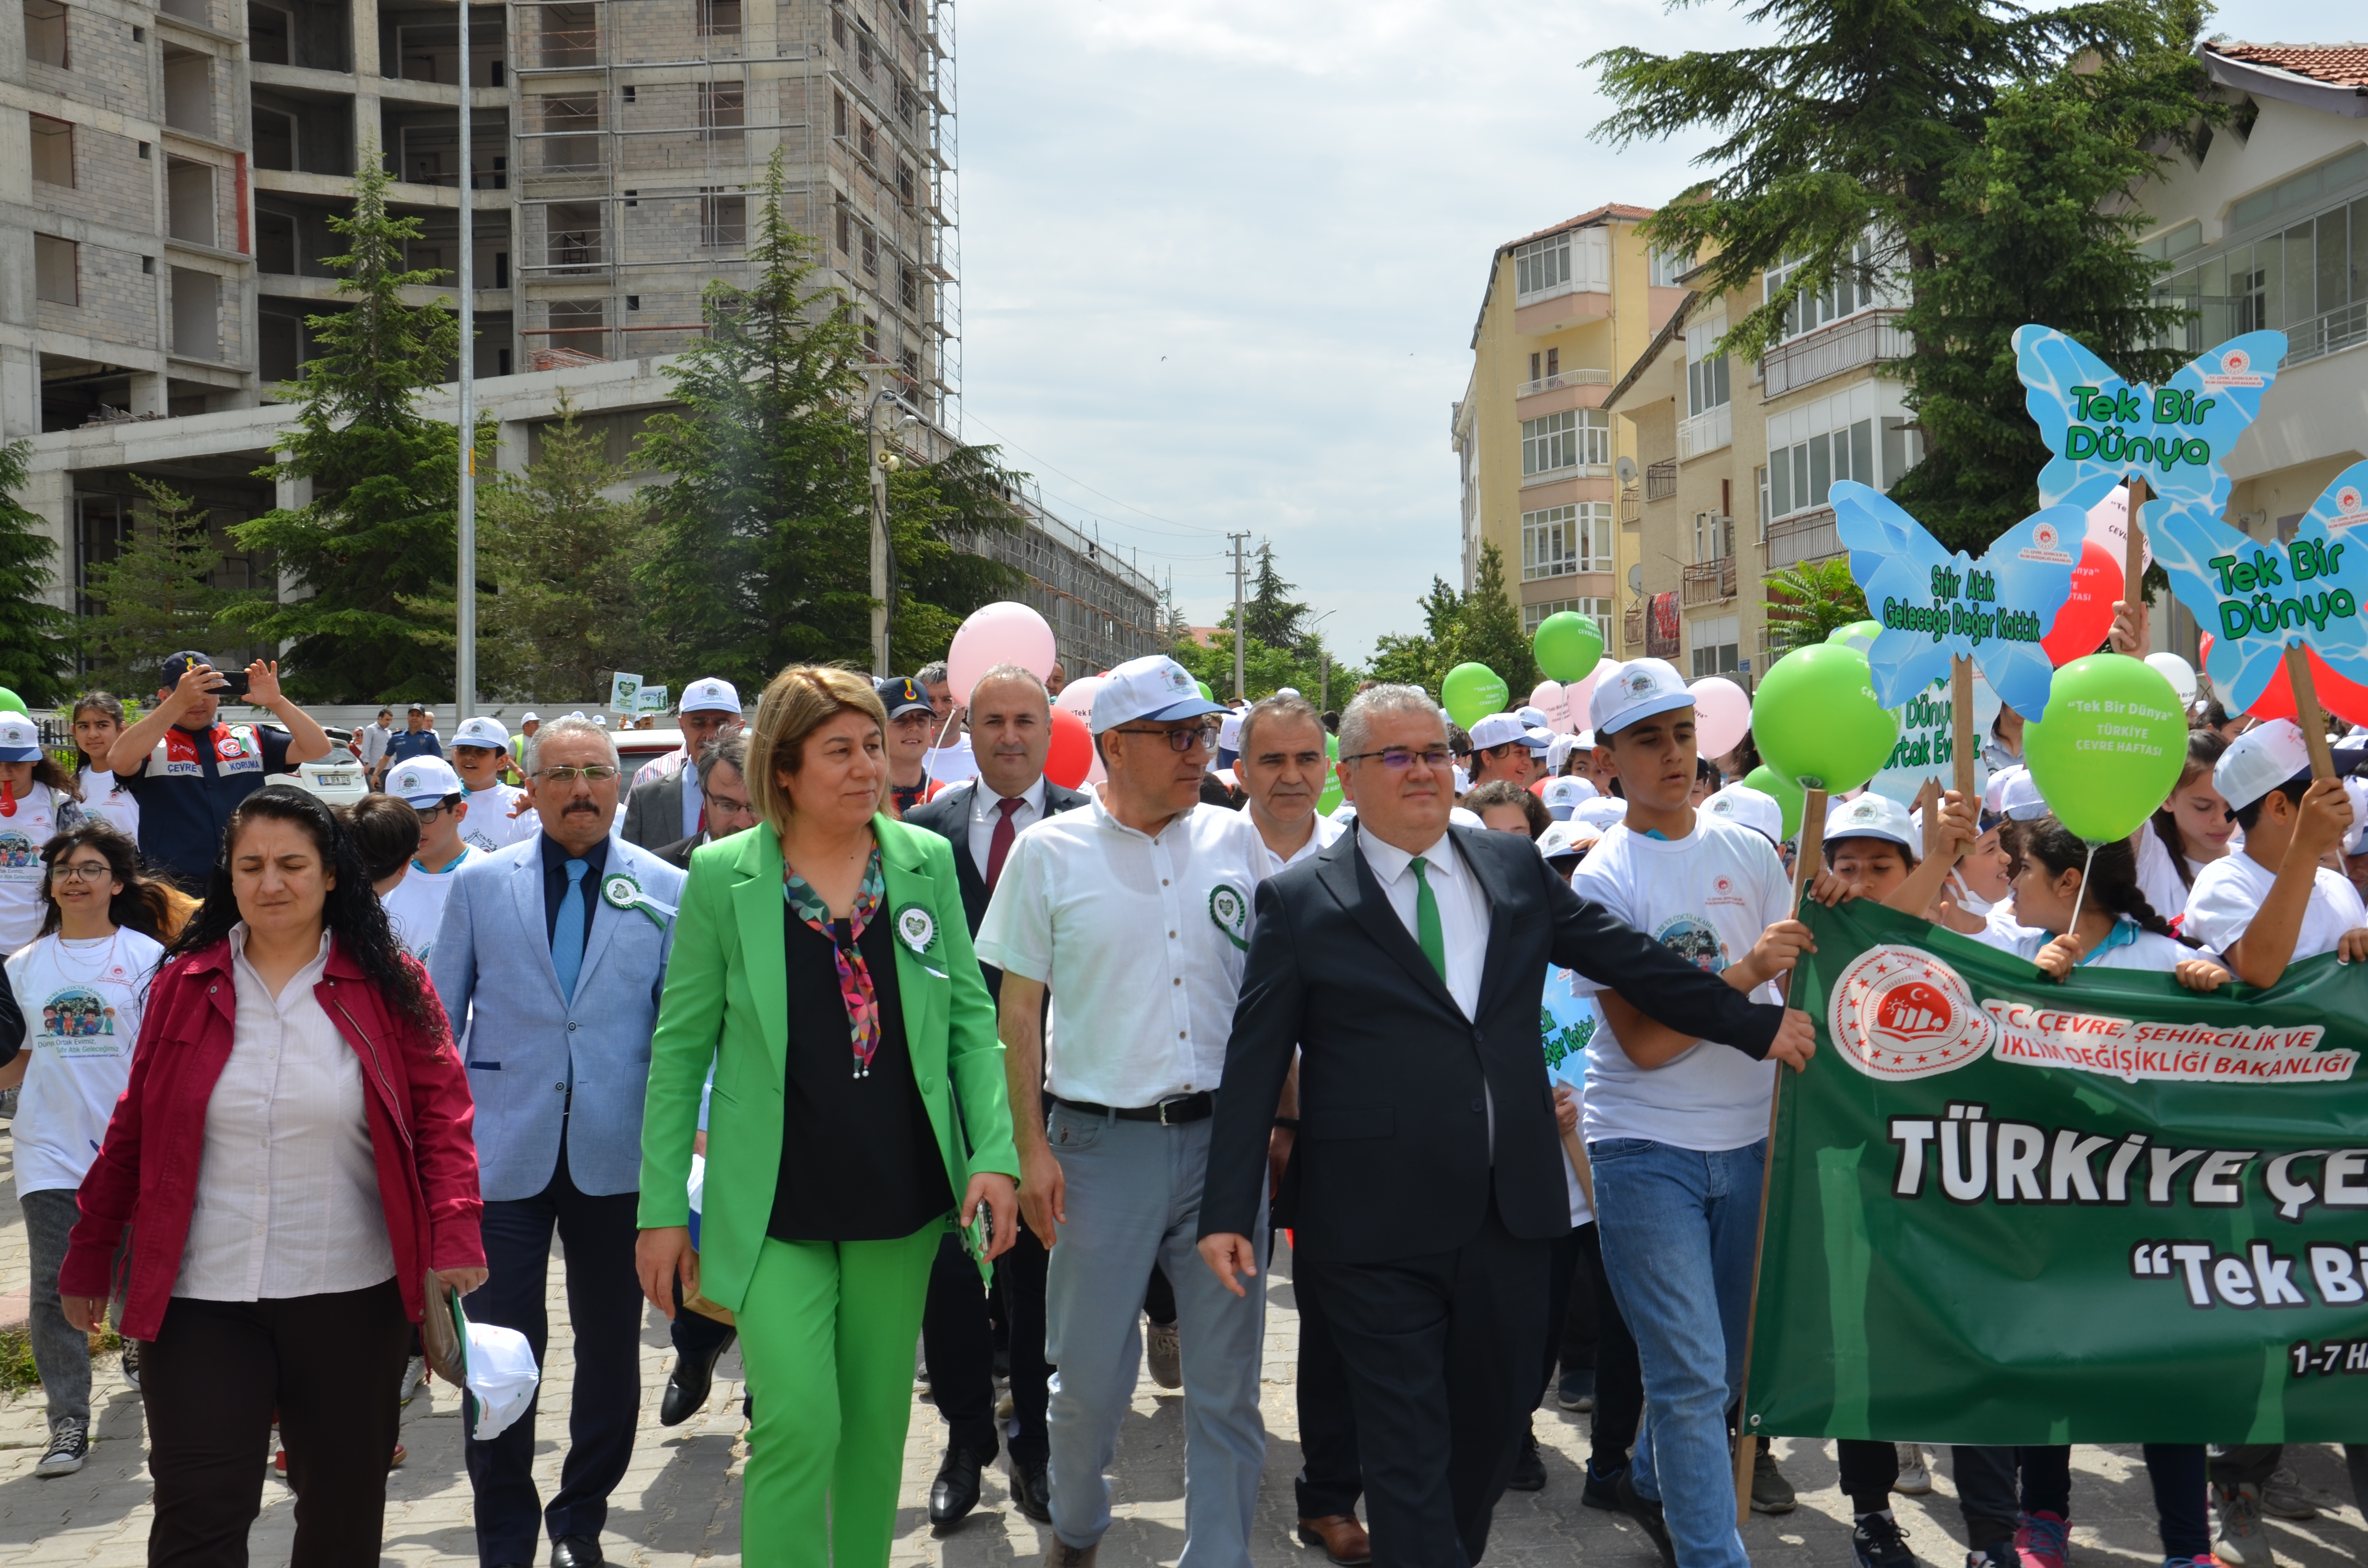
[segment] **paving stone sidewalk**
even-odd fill
[[[150,1499],[139,1402],[109,1357],[96,1369],[94,1455],[79,1475],[47,1481],[32,1476],[45,1427],[38,1392],[0,1405],[0,1568],[135,1568],[144,1562]],[[662,1319],[651,1312],[643,1331],[643,1437],[612,1506],[603,1547],[611,1562],[653,1568],[740,1559],[741,1373],[736,1352],[726,1352],[707,1409],[679,1428],[660,1428],[655,1416],[671,1357]],[[1600,1562],[1606,1568],[1658,1568],[1650,1542],[1625,1519],[1579,1505],[1588,1418],[1547,1408],[1536,1417],[1551,1479],[1543,1494],[1509,1495],[1498,1512],[1486,1562],[1493,1566]],[[461,1466],[458,1397],[431,1383],[404,1413],[408,1461],[390,1477],[384,1560],[393,1564],[464,1568],[474,1562],[470,1492]],[[1181,1395],[1156,1389],[1145,1375],[1119,1443],[1113,1527],[1099,1553],[1105,1568],[1175,1563],[1183,1541]],[[1050,1537],[1008,1506],[1001,1471],[991,1471],[981,1508],[942,1535],[927,1525],[926,1494],[942,1449],[943,1427],[927,1399],[916,1399],[894,1562],[962,1568],[1040,1562]],[[1322,1555],[1295,1542],[1292,1478],[1300,1465],[1292,1393],[1297,1318],[1286,1256],[1271,1281],[1263,1403],[1270,1442],[1251,1552],[1257,1568],[1321,1568]],[[2161,1562],[2147,1479],[2135,1449],[2076,1449],[2072,1562],[2084,1568]],[[1838,1494],[1830,1445],[1780,1440],[1780,1464],[1801,1492],[1801,1507],[1782,1517],[1754,1516],[1744,1535],[1753,1561],[1777,1568],[1849,1568],[1848,1504]],[[2291,1568],[2329,1568],[2368,1562],[2368,1529],[2351,1501],[2339,1450],[2320,1445],[2290,1449],[2288,1458],[2323,1513],[2310,1524],[2271,1523],[2281,1562]],[[1964,1559],[1945,1450],[1940,1452],[1931,1496],[1895,1500],[1912,1545],[1930,1568],[1956,1568]],[[23,1289],[27,1258],[5,1134],[0,1134],[0,1295]],[[268,1479],[252,1551],[256,1564],[286,1563],[293,1537],[292,1498],[282,1482]],[[545,1412],[563,1408],[573,1372],[556,1267],[551,1306],[553,1349],[545,1377]],[[544,1415],[537,1449],[545,1495],[557,1483],[563,1423]]]

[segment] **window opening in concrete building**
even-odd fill
[[[67,7],[54,0],[25,0],[22,8],[28,62],[63,69],[70,68]]]
[[[189,244],[211,247],[218,244],[213,167],[193,160],[167,158],[168,233],[171,238]]]
[[[297,122],[294,116],[256,105],[251,108],[253,126],[253,159],[256,168],[292,172],[296,169]]]
[[[738,81],[705,83],[701,89],[701,125],[710,142],[723,149],[735,151],[745,145],[746,105],[745,83]]]
[[[74,127],[70,122],[33,113],[30,117],[32,175],[37,181],[67,187],[74,187]]]
[[[568,350],[592,358],[606,358],[605,305],[600,300],[553,301],[549,307],[549,331],[547,341],[552,348]]]
[[[699,0],[698,21],[700,34],[703,37],[737,37],[743,30],[743,0]]]
[[[257,0],[247,0],[249,57],[256,62],[286,65],[294,64],[291,47],[293,29],[290,13],[279,7],[262,4]]]
[[[713,248],[740,247],[746,244],[747,201],[746,195],[713,194],[712,188],[702,191],[701,201],[702,244]]]
[[[555,203],[547,208],[547,265],[557,273],[580,273],[592,271],[604,261],[602,209],[598,203]]]
[[[299,374],[302,357],[302,324],[297,317],[267,310],[258,316],[259,376],[268,388],[279,382],[294,381]]]
[[[182,357],[212,361],[220,360],[220,280],[211,274],[188,268],[171,267],[172,353]]]
[[[256,263],[259,273],[293,276],[299,271],[295,219],[290,215],[259,210],[256,216]]]
[[[210,139],[215,137],[211,58],[206,54],[168,45],[165,52],[165,122],[170,127]]]
[[[34,245],[37,298],[40,301],[72,306],[78,304],[78,247],[75,243],[56,236],[35,233]]]
[[[1522,422],[1523,474],[1529,476],[1575,467],[1602,467],[1610,462],[1610,415],[1600,408],[1565,411]]]
[[[586,66],[598,63],[599,32],[597,9],[591,5],[543,5],[536,7],[540,17],[534,62],[545,68]]]

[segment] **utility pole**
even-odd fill
[[[871,622],[873,675],[882,678],[890,675],[890,563],[885,441],[880,425],[880,414],[885,392],[886,366],[866,367],[867,396],[866,410],[871,510],[870,553],[870,590],[873,605]]]
[[[1235,558],[1234,675],[1234,696],[1237,699],[1246,696],[1245,660],[1247,633],[1245,621],[1246,542],[1250,536],[1247,532],[1228,534]]]
[[[457,503],[456,716],[462,722],[473,716],[476,699],[476,574],[473,375],[473,211],[472,196],[470,19],[468,0],[459,5],[459,194],[457,210],[460,229],[458,411],[461,455]]]

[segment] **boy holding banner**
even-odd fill
[[[2214,783],[2246,837],[2242,848],[2207,865],[2197,876],[2187,904],[2183,931],[2223,954],[2239,979],[2260,987],[2274,985],[2293,960],[2334,950],[2347,962],[2368,959],[2368,909],[2348,879],[2320,864],[2351,827],[2351,803],[2340,778],[2313,779],[2305,738],[2293,720],[2275,720],[2247,733],[2227,747],[2214,769]]]

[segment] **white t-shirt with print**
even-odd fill
[[[457,874],[479,851],[465,846],[461,855],[441,872],[427,871],[415,860],[399,884],[381,899],[397,937],[406,951],[425,965],[437,936],[442,912]]]
[[[2083,960],[2080,968],[2136,970],[2162,973],[2172,972],[2178,964],[2190,959],[2217,960],[2215,954],[2192,949],[2173,938],[2134,927],[2134,923],[2123,917],[2113,945]],[[2058,935],[2040,928],[1994,925],[1989,930],[1975,936],[1975,939],[2035,964],[2038,956]]]
[[[43,916],[41,890],[47,872],[40,860],[40,849],[60,831],[80,824],[85,817],[78,803],[37,781],[26,796],[7,801],[0,815],[0,953],[12,953],[33,940]]]
[[[6,961],[6,973],[27,1027],[25,1049],[30,1055],[12,1130],[17,1193],[77,1188],[94,1161],[128,1077],[151,974],[165,954],[159,943],[132,930],[120,928],[111,937],[67,943],[54,934],[37,940]]]
[[[2191,897],[2191,884],[2210,863],[2182,857],[2189,878],[2181,880],[2178,862],[2150,821],[2133,836],[2138,884],[2155,911],[2167,922],[2180,918]]]
[[[137,842],[140,809],[136,800],[114,773],[85,768],[79,774],[78,786],[82,792],[82,804],[86,816],[105,821]]]
[[[530,809],[514,817],[508,814],[525,791],[520,788],[497,781],[485,790],[464,791],[469,814],[461,822],[461,841],[472,848],[486,853],[536,835],[540,831],[539,816]]]
[[[1696,813],[1694,832],[1675,842],[1653,838],[1615,824],[1582,862],[1571,880],[1574,889],[1705,971],[1715,974],[1746,957],[1769,926],[1792,915],[1792,885],[1772,846],[1758,832]],[[1775,1063],[1705,1040],[1657,1069],[1640,1069],[1625,1055],[1608,1020],[1590,1039],[1584,1128],[1587,1140],[1634,1137],[1704,1153],[1743,1147],[1765,1138]],[[1574,989],[1595,994],[1609,988],[1579,975]],[[1755,1001],[1779,1000],[1772,983],[1751,994]]]
[[[2275,882],[2275,871],[2238,850],[2210,863],[2199,873],[2187,903],[2182,932],[2223,954],[2241,939]],[[2298,960],[2333,950],[2345,931],[2368,925],[2368,907],[2348,878],[2320,866],[2316,871],[2314,884],[2290,960]]]
[[[978,767],[972,737],[966,733],[948,745],[931,748],[925,753],[925,769],[928,778],[940,785],[951,785],[977,777]]]

